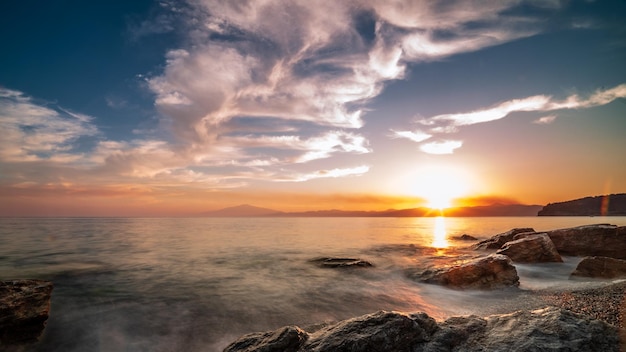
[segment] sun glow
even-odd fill
[[[451,207],[454,199],[467,194],[469,187],[469,178],[466,173],[456,168],[446,167],[428,167],[418,170],[415,177],[412,181],[413,182],[412,193],[417,196],[424,198],[427,202],[426,206],[431,208],[440,210]]]

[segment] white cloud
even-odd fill
[[[80,152],[75,150],[74,144],[79,138],[87,136],[93,137],[99,134],[98,130],[92,123],[92,117],[82,114],[75,113],[61,109],[56,110],[52,108],[33,102],[31,98],[18,91],[0,88],[0,129],[2,133],[0,140],[0,159],[7,161],[29,161],[44,160],[66,162],[77,160],[81,156]]]
[[[433,136],[432,135],[419,130],[413,131],[396,131],[392,130],[393,134],[393,137],[398,138],[404,138],[418,143],[426,140]]]
[[[327,170],[320,170],[309,173],[295,173],[290,175],[286,175],[286,177],[280,177],[272,178],[276,181],[283,182],[301,182],[308,181],[313,179],[326,178],[335,178],[353,176],[359,176],[364,174],[368,172],[370,168],[369,166],[357,166],[359,167],[347,168],[338,168]]]
[[[443,141],[436,141],[422,144],[419,149],[426,153],[439,155],[444,154],[453,154],[454,150],[459,148],[463,145],[462,141],[447,140]]]
[[[521,99],[515,99],[503,102],[495,106],[488,108],[465,113],[450,114],[438,115],[427,119],[423,119],[419,122],[428,126],[439,126],[443,125],[462,126],[470,125],[498,120],[504,118],[513,112],[530,112],[535,111],[544,112],[568,109],[572,109],[589,108],[607,104],[617,99],[626,97],[626,83],[612,88],[603,90],[598,90],[586,98],[582,98],[577,95],[571,95],[562,100],[557,100],[550,96],[542,95],[533,96]]]
[[[538,124],[550,124],[554,122],[557,117],[557,115],[548,115],[539,118],[533,121],[533,123]]]
[[[336,152],[365,153],[369,151],[365,137],[345,134],[338,145],[333,130],[362,128],[367,102],[378,95],[387,81],[404,78],[408,63],[437,60],[532,35],[539,30],[529,18],[500,15],[503,11],[517,5],[519,1],[455,1],[444,4],[436,1],[381,1],[361,0],[341,1],[321,0],[315,2],[283,0],[245,1],[189,0],[189,30],[185,47],[169,51],[164,72],[149,79],[149,86],[156,95],[155,103],[166,119],[180,145],[187,145],[189,153],[203,153],[203,161],[210,158],[210,151],[226,145],[236,150],[242,159],[233,160],[233,164],[268,164],[277,160],[301,163],[329,157]],[[282,126],[292,126],[290,136],[272,134],[260,136],[250,129],[251,124],[236,124],[232,122],[241,117],[266,120],[271,119],[283,121]],[[372,20],[371,32],[368,38],[356,30],[357,13],[366,12]],[[396,137],[424,141],[430,133],[420,135],[416,132],[398,131]],[[311,137],[310,127],[327,131],[316,137]],[[284,150],[290,148],[296,153],[297,157],[283,157]],[[265,155],[255,153],[254,148],[263,148]],[[267,151],[267,147],[278,149],[275,155]]]

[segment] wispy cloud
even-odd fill
[[[556,120],[557,116],[558,115],[548,115],[539,118],[533,121],[533,123],[538,124],[550,124],[554,122]]]
[[[608,89],[600,89],[585,97],[575,94],[569,96],[563,99],[559,99],[546,95],[539,95],[518,99],[514,99],[502,102],[490,107],[469,112],[437,115],[429,118],[422,118],[417,121],[426,131],[394,131],[396,137],[406,138],[418,143],[438,134],[448,134],[458,132],[460,127],[490,122],[502,119],[515,112],[549,112],[562,110],[590,108],[608,104],[617,99],[626,98],[626,84],[622,84]],[[458,141],[448,141],[444,142],[434,142],[421,145],[420,149],[426,153],[437,154],[445,154],[452,153],[454,149],[461,147],[462,143]],[[551,114],[532,121],[537,124],[550,124],[556,119],[557,115]]]
[[[61,161],[66,162],[75,160],[81,157],[81,152],[77,150],[74,144],[79,138],[88,136],[93,137],[99,133],[90,116],[61,109],[55,109],[36,103],[29,97],[21,92],[0,87],[0,128],[2,132],[0,139],[0,159],[7,161],[34,161],[38,160]]]
[[[297,2],[280,0],[232,2],[215,0],[189,0],[187,44],[169,52],[164,72],[148,79],[149,88],[155,93],[155,104],[164,116],[164,125],[170,126],[179,146],[187,146],[190,153],[195,151],[204,153],[223,144],[238,150],[241,159],[234,160],[235,164],[243,165],[256,159],[255,165],[267,165],[275,161],[299,163],[330,157],[336,152],[365,153],[370,152],[364,137],[355,132],[343,133],[340,143],[322,138],[337,137],[336,131],[360,129],[363,125],[368,102],[380,93],[387,81],[404,78],[408,63],[439,60],[453,55],[477,50],[535,34],[541,29],[533,19],[502,14],[507,10],[518,5],[518,1],[456,1],[444,4],[437,1],[406,1],[382,2],[369,0]],[[261,135],[250,129],[251,124],[237,124],[232,122],[243,117],[252,120],[281,120],[280,126],[290,128],[290,134],[273,133]],[[396,137],[424,141],[431,135],[417,131],[393,131]],[[290,147],[297,156],[289,158],[284,155]],[[311,137],[313,131],[327,130],[316,137]],[[255,152],[254,148],[262,150],[264,155]]]
[[[471,112],[465,113],[439,115],[419,121],[424,125],[430,126],[440,124],[448,124],[456,127],[494,121],[504,118],[514,112],[545,112],[570,109],[574,109],[589,108],[607,104],[617,99],[626,97],[626,84],[622,84],[613,88],[607,89],[600,89],[586,97],[581,97],[577,94],[571,95],[561,101],[550,96],[540,95],[519,99],[515,99],[497,104],[496,106]]]
[[[463,145],[463,141],[449,140],[443,141],[437,141],[426,143],[421,145],[420,148],[423,152],[431,154],[439,154],[437,155],[446,154],[453,154],[454,150],[459,148]]]
[[[296,173],[278,178],[274,180],[281,182],[299,182],[308,181],[313,179],[326,178],[333,178],[353,176],[359,176],[364,174],[368,172],[370,168],[369,166],[357,166],[359,167],[347,168],[337,168],[326,170],[320,170],[308,173]]]

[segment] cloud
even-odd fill
[[[533,121],[533,123],[538,124],[550,124],[554,122],[556,120],[557,116],[558,115],[547,115]]]
[[[533,35],[542,29],[536,19],[506,13],[520,1],[377,1],[371,0],[315,1],[267,0],[262,1],[194,0],[179,2],[165,0],[143,21],[129,20],[127,33],[133,41],[158,33],[176,32],[181,44],[167,52],[161,72],[144,77],[161,117],[159,138],[139,138],[129,141],[108,140],[95,126],[92,117],[34,102],[19,91],[0,90],[2,126],[7,135],[0,142],[0,159],[16,164],[26,161],[56,163],[53,169],[56,180],[79,177],[100,182],[140,182],[158,187],[173,187],[179,182],[205,187],[226,188],[244,185],[253,180],[291,180],[302,181],[320,178],[353,176],[368,172],[369,168],[362,166],[331,169],[320,166],[317,171],[285,171],[290,168],[301,170],[307,164],[341,154],[359,155],[372,152],[367,138],[360,133],[369,102],[379,95],[389,81],[404,78],[410,64],[438,60]],[[484,117],[458,114],[433,119],[425,131],[392,131],[395,137],[422,142],[443,131],[451,131],[457,126],[487,121]],[[463,144],[459,140],[425,143],[421,149],[433,153],[450,153]],[[492,111],[491,120],[520,108],[512,102]],[[106,103],[113,108],[123,108],[126,101],[109,96]],[[606,94],[593,97],[594,101],[608,99]],[[53,176],[39,176],[38,180],[53,180]]]
[[[490,107],[469,112],[437,115],[429,118],[422,118],[417,121],[426,131],[416,130],[415,132],[409,131],[392,131],[395,138],[405,138],[419,143],[439,134],[449,134],[457,132],[460,127],[490,122],[502,119],[515,112],[549,112],[562,110],[590,108],[608,104],[620,98],[626,98],[626,83],[607,89],[599,89],[585,97],[574,94],[560,100],[548,95],[539,95],[505,101]],[[448,154],[461,147],[463,142],[457,141],[423,143],[419,148],[424,152],[434,154]],[[553,114],[536,119],[532,123],[541,124],[551,124],[558,116]]]
[[[82,154],[75,146],[75,142],[84,137],[93,137],[98,135],[99,131],[92,123],[92,117],[62,109],[56,109],[35,103],[32,99],[21,92],[0,87],[0,128],[2,132],[2,138],[0,138],[0,159],[6,161],[32,161],[43,160],[65,162],[73,161],[81,158]]]
[[[205,154],[204,160],[221,145],[237,150],[241,158],[233,161],[241,166],[257,159],[256,166],[274,161],[301,163],[329,157],[336,152],[367,153],[366,139],[356,133],[343,134],[344,141],[329,148],[318,138],[327,138],[337,131],[360,129],[363,125],[368,102],[382,91],[387,81],[404,78],[409,63],[438,60],[461,53],[478,50],[537,33],[541,29],[533,19],[503,15],[506,10],[518,6],[518,1],[456,1],[443,4],[436,1],[403,1],[383,2],[370,0],[297,2],[284,0],[246,1],[195,0],[187,2],[187,31],[185,44],[168,52],[164,71],[148,79],[148,84],[155,96],[155,104],[163,116],[163,125],[169,127],[181,148],[186,147],[188,152]],[[291,134],[269,133],[257,135],[253,120],[282,122],[270,124],[290,129]],[[427,136],[409,131],[396,131],[395,137],[417,140]],[[291,158],[283,156],[290,147],[297,155]],[[246,118],[249,123],[237,125],[236,120]],[[255,153],[253,145],[266,155]]]
[[[426,140],[433,136],[432,135],[418,130],[414,131],[398,131],[392,130],[393,134],[392,133],[392,137],[397,138],[404,138],[418,143]]]
[[[296,173],[291,175],[287,175],[287,177],[276,178],[275,180],[281,182],[299,182],[308,181],[313,179],[326,178],[335,178],[353,176],[359,176],[364,174],[368,172],[370,168],[369,166],[357,166],[359,167],[347,168],[336,168],[328,170],[319,170],[314,172],[308,173]]]
[[[426,143],[421,145],[420,148],[423,152],[431,154],[439,154],[437,155],[446,154],[453,154],[454,150],[460,148],[463,143],[462,141],[446,140],[444,141],[438,141]]]
[[[533,96],[521,99],[515,99],[500,103],[495,106],[488,108],[466,113],[449,114],[439,115],[426,119],[421,120],[420,123],[424,125],[430,126],[439,124],[456,126],[463,126],[470,125],[498,120],[503,118],[514,112],[546,112],[559,110],[587,108],[608,104],[617,99],[626,97],[626,84],[622,84],[609,89],[599,90],[585,98],[581,98],[578,94],[571,95],[562,100],[557,100],[550,96],[542,95]]]

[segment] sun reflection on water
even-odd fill
[[[447,236],[445,220],[445,216],[439,216],[434,219],[433,238],[432,247],[437,248],[446,248],[450,246],[447,240]]]

